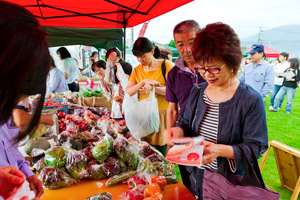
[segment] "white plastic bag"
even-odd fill
[[[158,103],[156,98],[155,97],[155,89],[154,89],[150,93],[149,97],[140,101],[137,100],[136,95],[132,97],[131,97],[127,94],[126,93],[124,98],[123,105],[123,109],[125,116],[126,125],[127,125],[131,133],[136,139],[140,139],[152,133],[157,133],[159,129],[159,116]]]
[[[117,118],[115,119],[123,118],[121,110],[119,103],[114,100],[113,100],[112,104],[111,115],[112,118]],[[120,86],[116,85],[114,87],[114,92],[115,96],[118,96],[119,87]]]
[[[128,84],[128,79],[127,79],[123,69],[120,63],[116,63],[117,69],[118,78],[121,84],[122,90],[123,88],[124,92]]]

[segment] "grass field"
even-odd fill
[[[270,103],[269,99],[267,100],[266,109],[269,138],[269,141],[275,140],[283,143],[300,150],[300,89],[297,87],[294,99],[293,108],[291,114],[285,114],[286,100],[284,101],[281,109],[277,112],[272,112],[268,111]],[[276,164],[274,155],[273,150],[271,150],[262,173],[266,186],[273,190],[278,191],[281,195],[281,199],[286,200],[290,199],[293,193],[281,185]],[[297,198],[300,200],[300,197]]]
[[[277,112],[272,112],[268,111],[270,103],[270,98],[267,99],[266,103],[266,107],[267,121],[268,129],[269,141],[275,140],[283,143],[300,150],[300,88],[297,88],[294,99],[293,109],[291,114],[285,114],[286,100],[285,98],[281,109]],[[271,150],[262,173],[266,186],[275,191],[280,192],[282,200],[287,200],[291,198],[292,192],[281,185],[276,164],[274,155],[273,150]],[[178,167],[176,167],[177,175],[180,179],[180,173]],[[300,197],[297,198],[300,200]]]

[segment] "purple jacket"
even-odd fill
[[[183,59],[179,56],[175,63],[175,66],[169,71],[167,79],[166,91],[165,100],[169,102],[175,103],[179,102],[179,106],[180,110],[179,115],[180,115],[184,112],[185,108],[185,107],[190,96],[190,92],[192,88],[196,83],[198,78],[198,83],[200,83],[205,82],[205,81],[199,73],[197,73],[197,77],[189,68],[185,67]]]
[[[12,139],[18,134],[19,130],[19,129],[14,127],[10,127],[10,121],[9,119],[6,123],[0,126],[0,167],[11,165],[15,166],[18,169],[23,172],[26,177],[26,179],[34,174],[31,170],[29,166],[29,162],[25,161],[25,159],[23,155],[19,152],[17,144],[13,145]]]

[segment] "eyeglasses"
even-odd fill
[[[204,74],[208,71],[209,73],[213,74],[217,74],[224,68],[226,64],[224,64],[219,68],[210,68],[206,69],[202,67],[198,67],[197,65],[197,69],[199,73]]]

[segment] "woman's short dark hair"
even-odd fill
[[[132,51],[133,53],[136,57],[139,57],[145,54],[151,52],[154,48],[154,58],[159,58],[160,54],[160,52],[159,48],[152,43],[148,38],[144,37],[139,37],[134,43]]]
[[[119,50],[117,50],[119,49],[115,47],[113,48],[112,48],[108,50],[107,51],[105,57],[106,62],[108,58],[111,53],[114,52],[118,55],[116,56],[121,58],[121,54]]]
[[[29,11],[22,7],[4,1],[0,1],[0,67],[0,114],[0,124],[4,123],[12,116],[12,112],[22,95],[27,95],[40,94],[40,99],[32,117],[25,131],[19,133],[16,138],[16,142],[22,140],[27,135],[31,136],[34,132],[39,122],[40,117],[46,91],[46,81],[50,66],[50,62],[51,60],[45,35],[45,32],[36,19]]]
[[[123,70],[125,74],[130,75],[131,75],[132,71],[132,65],[129,63],[125,61],[122,60],[119,62],[122,67]],[[114,67],[114,71],[115,83],[118,84],[120,82],[117,77],[116,75],[117,71],[117,67]]]
[[[98,67],[96,68],[101,68],[105,70],[106,68],[106,62],[102,60],[100,60],[98,61],[93,63],[92,66],[92,71],[95,72],[95,68]]]
[[[96,51],[92,52],[92,53],[90,57],[91,58],[92,58],[96,55],[98,55],[98,53],[99,52]]]
[[[299,67],[299,60],[296,58],[291,58],[290,60],[289,58],[290,67],[293,69],[298,69]]]
[[[284,56],[286,59],[287,60],[288,60],[289,54],[285,52],[281,52],[280,55]]]
[[[220,22],[208,24],[205,28],[201,29],[196,35],[193,46],[193,50],[192,50],[195,61],[198,63],[204,64],[209,62],[213,59],[218,59],[216,60],[224,61],[227,66],[232,69],[234,73],[237,73],[241,63],[242,59],[242,54],[240,45],[240,41],[237,35],[233,29],[228,25]]]
[[[61,47],[55,52],[60,54],[60,58],[63,59],[65,59],[71,57],[71,55],[67,49],[68,48],[62,47]]]

